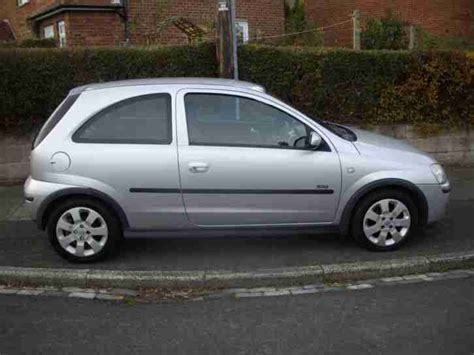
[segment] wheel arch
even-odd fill
[[[61,202],[71,198],[84,198],[98,201],[110,209],[119,218],[122,228],[123,229],[127,229],[129,225],[127,217],[121,206],[112,198],[106,194],[97,190],[88,188],[69,188],[55,192],[46,198],[41,204],[38,210],[37,219],[38,229],[45,230],[50,215],[54,207]]]
[[[391,179],[384,179],[372,182],[364,186],[353,194],[344,208],[341,216],[340,229],[343,234],[348,234],[350,227],[351,221],[357,206],[362,199],[369,194],[374,193],[372,192],[388,189],[395,189],[403,191],[409,194],[413,199],[418,209],[419,217],[419,224],[423,226],[427,224],[428,218],[428,204],[425,196],[421,190],[414,184],[406,180],[389,178]]]

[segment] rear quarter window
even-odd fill
[[[150,144],[170,144],[172,140],[171,119],[171,96],[168,94],[150,94],[141,96],[129,98],[111,105],[97,113],[83,124],[74,134],[72,138],[74,142],[81,143],[105,143]]]
[[[75,95],[70,95],[62,102],[45,123],[39,131],[33,142],[33,149],[37,147],[47,136],[54,128],[60,121],[73,105],[81,94],[73,94]]]

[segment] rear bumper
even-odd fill
[[[427,202],[428,208],[428,216],[427,223],[429,224],[437,221],[443,218],[445,214],[449,200],[449,197],[451,189],[449,182],[442,185],[435,184],[425,185],[418,185],[418,186],[425,196]]]
[[[47,198],[53,194],[59,191],[67,188],[71,188],[73,186],[54,183],[46,182],[34,179],[29,176],[25,182],[24,187],[24,196],[26,205],[29,210],[31,218],[38,223],[38,215],[39,211],[42,207]]]

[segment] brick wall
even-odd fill
[[[187,42],[187,36],[172,25],[159,32],[157,30],[163,21],[173,16],[186,18],[201,28],[209,32],[208,37],[213,38],[217,12],[217,0],[130,0],[131,44],[159,43],[170,44],[182,44]],[[238,0],[237,5],[237,19],[248,21],[250,38],[254,38],[257,33],[261,35],[275,35],[283,33],[284,23],[284,9],[282,0]]]
[[[18,40],[36,37],[35,29],[26,19],[49,8],[58,4],[71,5],[79,4],[86,5],[109,5],[111,0],[30,0],[30,2],[20,6],[17,5],[17,0],[1,0],[0,15],[0,20],[8,19],[15,34]],[[69,24],[68,14],[63,14],[52,17],[42,21],[38,25],[40,37],[42,28],[51,24],[55,24],[63,19],[66,23],[66,30],[69,31],[73,25],[77,25],[82,29],[84,28],[83,21],[79,20],[79,16],[74,16]],[[91,26],[98,26],[98,18],[103,19],[107,26],[111,26],[111,12],[104,16],[96,16],[96,14],[86,13],[80,13],[91,17]],[[107,32],[116,28],[115,23],[110,27],[103,26],[100,30]],[[104,43],[101,39],[99,42]],[[87,34],[91,34],[90,30]],[[55,32],[58,30],[55,27]],[[117,18],[119,16],[114,14]]]
[[[20,7],[17,6],[17,0],[0,0],[2,3],[0,10],[0,19],[6,19],[9,21],[17,39],[21,40],[27,38],[33,37],[32,29],[27,22],[26,18],[31,15],[31,13],[35,11],[42,6],[49,6],[53,1],[40,1],[33,3],[28,3]],[[39,4],[44,3],[43,5]]]
[[[474,0],[336,0],[305,0],[307,18],[320,26],[325,26],[348,19],[354,9],[360,9],[363,22],[372,17],[382,17],[391,8],[401,19],[415,25],[420,26],[431,34],[448,37],[463,37],[474,43]],[[325,36],[325,44],[331,46],[337,45],[346,46],[352,46],[352,24],[348,23],[340,27],[328,29]]]
[[[31,148],[32,136],[17,137],[0,133],[0,184],[11,183],[18,183],[25,179],[29,173],[29,157]]]
[[[123,22],[118,14],[110,12],[98,12],[94,13],[76,12],[72,12],[67,15],[66,30],[67,46],[105,46],[118,45],[124,41],[124,35]]]
[[[209,32],[209,37],[214,38],[213,28],[215,24],[217,12],[217,0],[129,0],[130,8],[130,23],[131,43],[137,45],[149,43],[170,44],[182,44],[187,43],[187,37],[178,29],[171,25],[158,34],[157,29],[161,22],[173,16],[184,17]],[[114,13],[94,12],[71,12],[61,15],[61,20],[65,21],[68,46],[87,46],[116,45],[123,41],[123,24],[119,16]],[[283,33],[284,19],[283,0],[238,0],[237,15],[238,19],[247,20],[249,24],[250,38],[254,37],[258,33],[262,35],[273,35]],[[110,0],[32,0],[21,7],[17,7],[17,0],[2,0],[0,11],[0,20],[8,19],[19,41],[37,36],[31,25],[27,23],[27,18],[57,4],[76,4],[99,5],[110,4]],[[39,30],[52,23],[57,23],[58,17],[45,20],[38,24]]]
[[[54,24],[55,38],[58,42],[58,32],[57,23],[64,20],[66,29],[66,42],[67,46],[105,46],[118,45],[124,41],[124,37],[123,22],[116,13],[108,12],[73,12],[69,13],[64,13],[47,19],[41,22],[39,29],[41,38],[43,35],[43,28]]]

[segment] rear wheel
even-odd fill
[[[97,201],[84,199],[79,199],[64,202],[55,207],[50,216],[47,229],[50,242],[57,252],[66,259],[73,262],[91,262],[103,259],[114,251],[115,251],[122,237],[122,233],[119,221],[106,207]]]
[[[397,249],[411,236],[418,226],[418,211],[415,204],[410,196],[406,192],[395,190],[381,190],[368,195],[358,204],[357,208],[352,220],[352,234],[357,241],[364,246],[372,250],[383,251],[388,251]]]

